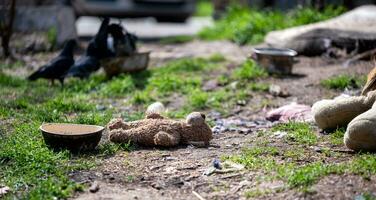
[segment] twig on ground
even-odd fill
[[[191,192],[197,197],[197,198],[201,200],[205,200],[205,198],[204,198],[196,192],[194,191]]]

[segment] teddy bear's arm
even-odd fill
[[[111,130],[109,133],[109,137],[110,141],[117,143],[121,143],[130,141],[131,139],[132,141],[132,135],[128,133],[128,131],[121,129],[114,129],[116,130]]]
[[[159,131],[154,137],[154,141],[155,145],[169,147],[178,145],[180,140],[180,136],[177,134],[171,134],[164,131]]]

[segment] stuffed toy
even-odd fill
[[[348,126],[344,137],[344,142],[347,147],[354,150],[365,150],[367,151],[376,149],[376,105],[374,105],[376,98],[376,91],[370,91],[364,96],[342,97],[329,100],[325,99],[317,102],[312,106],[312,111],[315,121],[319,128],[326,130],[329,129],[334,129],[339,127]]]
[[[109,132],[110,141],[117,143],[125,143],[129,141],[142,146],[156,146],[169,147],[176,146],[180,144],[197,143],[201,143],[207,146],[212,138],[212,133],[211,129],[205,121],[205,115],[201,113],[197,112],[190,113],[186,118],[186,120],[174,120],[163,117],[160,113],[164,106],[159,103],[154,103],[146,110],[146,118],[141,120],[129,122],[125,122],[121,119],[114,119],[107,125]]]

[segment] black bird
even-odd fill
[[[90,56],[86,55],[84,56],[83,56],[75,62],[75,63],[67,73],[65,76],[66,77],[77,77],[82,79],[84,78],[88,78],[92,72],[97,71],[100,67],[100,61],[94,56]]]
[[[74,63],[74,61],[73,52],[76,45],[76,41],[74,40],[68,40],[63,49],[59,55],[55,58],[51,60],[48,64],[41,67],[36,71],[29,76],[27,80],[33,81],[42,78],[51,80],[52,84],[53,84],[55,79],[59,80],[62,86],[63,86],[64,80],[64,75],[70,68]]]
[[[127,31],[119,24],[110,24],[108,28],[108,30],[110,34],[113,38],[113,48],[115,52],[116,56],[127,56],[131,55],[137,51],[136,43],[138,39],[136,35],[132,34]]]
[[[97,33],[94,37],[94,38],[90,40],[85,54],[96,57],[97,59],[101,59],[114,56],[113,52],[110,51],[107,46],[107,42],[109,23],[109,18],[105,17],[101,24],[101,25]]]
[[[97,33],[94,38],[90,40],[84,56],[83,56],[77,61],[75,63],[66,74],[65,77],[72,77],[87,78],[92,72],[97,71],[100,67],[100,60],[106,58],[114,56],[114,53],[110,51],[107,47],[108,26],[109,22],[109,17],[105,17]]]

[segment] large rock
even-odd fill
[[[75,24],[75,16],[74,12],[72,8],[67,6],[45,6],[35,7],[21,6],[17,7],[17,11],[14,23],[14,30],[17,32],[23,32],[28,33],[36,31],[47,31],[51,29],[51,28],[55,28],[57,32],[57,37],[56,39],[57,45],[62,45],[66,40],[71,39],[77,39],[77,34]]]
[[[337,47],[345,49],[349,51],[356,50],[360,52],[376,48],[376,5],[369,5],[367,6],[363,6],[348,12],[332,19],[321,22],[290,28],[283,30],[270,32],[265,38],[265,42],[271,47],[290,48],[296,50],[299,54],[308,55],[318,55],[324,52],[331,47]]]

